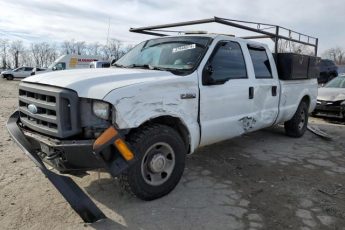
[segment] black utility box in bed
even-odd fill
[[[275,55],[277,68],[279,77],[282,80],[298,80],[312,78],[317,78],[319,71],[318,66],[319,60],[318,62],[318,57],[311,56],[292,53],[279,53]]]
[[[310,56],[309,56],[308,73],[308,78],[318,78],[320,74],[320,65],[321,59],[320,57]]]

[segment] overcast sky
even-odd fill
[[[94,42],[106,43],[108,27],[110,20],[110,37],[118,39],[124,42],[133,44],[150,37],[149,36],[127,32],[130,27],[135,27],[206,18],[216,16],[235,19],[255,21],[276,24],[318,37],[320,41],[320,53],[328,48],[336,46],[345,47],[345,2],[341,0],[220,0],[186,0],[182,1],[172,0],[78,0],[0,0],[0,38],[21,39],[30,42],[42,41],[55,42],[72,39]],[[223,33],[234,33],[230,28],[225,28]],[[212,31],[213,27],[206,25],[202,29]]]

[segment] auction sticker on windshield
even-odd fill
[[[183,51],[191,49],[195,49],[196,48],[196,44],[189,44],[191,45],[186,45],[174,48],[173,48],[172,52],[174,53]]]

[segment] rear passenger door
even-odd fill
[[[211,55],[203,68],[202,77],[202,83],[200,86],[200,102],[201,146],[210,144],[237,136],[245,132],[244,122],[246,123],[249,121],[243,119],[247,117],[252,111],[252,101],[249,94],[249,88],[250,88],[247,70],[247,66],[243,54],[241,45],[233,41],[219,41],[215,47]]]
[[[278,115],[279,102],[280,92],[280,86],[279,81],[272,54],[264,47],[249,44],[248,48],[251,60],[252,60],[255,79],[253,84],[254,84],[253,110],[254,114],[254,119],[257,121],[253,130],[257,130],[263,128],[273,125]]]

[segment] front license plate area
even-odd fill
[[[49,155],[50,153],[50,147],[48,145],[41,143],[40,142],[41,147],[41,151],[46,154]]]

